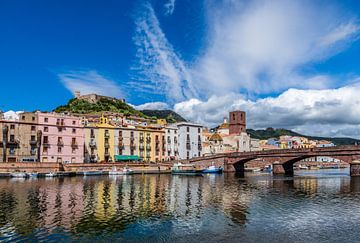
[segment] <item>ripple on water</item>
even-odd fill
[[[259,242],[283,241],[287,242],[328,241],[358,241],[360,232],[356,230],[360,221],[360,195],[360,180],[349,177],[344,170],[327,170],[314,172],[299,172],[293,177],[273,177],[268,174],[250,174],[243,176],[230,174],[195,177],[163,175],[139,175],[110,178],[104,176],[87,178],[82,177],[29,180],[0,180],[0,241],[49,241],[53,242],[125,240],[129,242],[161,242],[236,241]]]

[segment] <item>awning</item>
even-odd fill
[[[116,162],[121,161],[138,161],[140,160],[139,156],[135,155],[115,155],[115,160]]]

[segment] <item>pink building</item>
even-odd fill
[[[37,112],[38,120],[38,128],[41,132],[40,155],[40,162],[54,162],[77,163],[83,163],[84,159],[84,144],[85,138],[83,125],[81,125],[81,118],[54,113],[47,113]]]

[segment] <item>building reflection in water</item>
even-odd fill
[[[234,224],[241,227],[246,224],[251,211],[262,211],[268,213],[269,208],[275,208],[291,198],[302,197],[302,195],[313,195],[320,192],[337,193],[360,192],[360,179],[347,177],[341,178],[312,178],[298,176],[293,178],[281,178],[253,175],[243,177],[232,174],[223,175],[185,176],[157,175],[144,175],[104,177],[84,177],[60,178],[29,180],[12,180],[4,179],[0,180],[0,237],[19,240],[29,238],[29,235],[36,235],[37,239],[51,234],[72,237],[94,237],[106,234],[118,234],[130,228],[136,228],[136,225],[161,219],[162,224],[169,223],[169,230],[177,231],[186,230],[196,231],[210,222],[218,224]]]

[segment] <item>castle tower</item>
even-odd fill
[[[239,134],[242,132],[246,132],[246,113],[243,111],[233,111],[229,113],[229,134]]]
[[[77,98],[78,99],[81,95],[80,91],[75,91],[74,94],[75,98]]]

